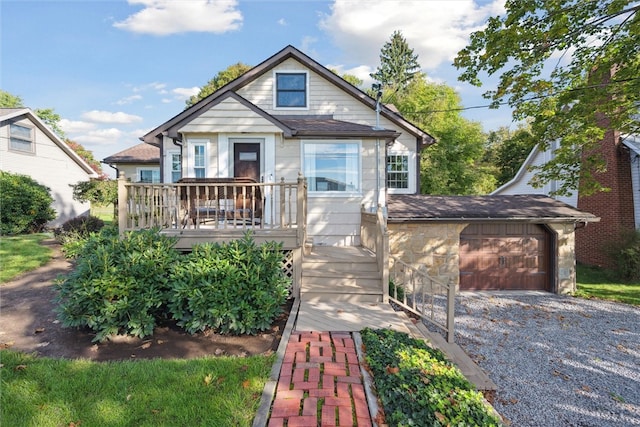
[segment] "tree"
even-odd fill
[[[5,91],[0,89],[0,107],[5,108],[19,108],[23,106],[23,100],[18,96],[13,95]]]
[[[497,185],[501,185],[512,179],[520,168],[533,148],[536,144],[536,140],[531,133],[531,128],[529,124],[519,124],[515,131],[512,130],[508,127],[504,126],[495,131],[491,131],[488,136],[487,151],[485,155],[487,162],[495,165],[497,170],[496,176],[497,180]]]
[[[240,62],[239,62],[234,64],[219,72],[202,88],[198,94],[190,97],[186,102],[186,108],[190,107],[214,92],[226,84],[242,75],[251,69],[253,67]]]
[[[382,85],[383,90],[388,93],[403,92],[415,77],[419,75],[421,67],[418,62],[418,56],[408,44],[401,32],[396,30],[392,35],[390,41],[386,42],[381,50],[380,59],[380,63],[375,72],[370,74],[371,77]]]
[[[566,194],[580,186],[586,194],[602,189],[593,174],[607,167],[594,149],[602,138],[606,129],[613,129],[628,133],[637,133],[640,85],[640,5],[631,0],[532,0],[528,1],[508,0],[505,5],[505,15],[490,18],[485,29],[471,34],[469,45],[458,53],[453,65],[464,71],[458,79],[480,86],[484,75],[500,75],[496,90],[489,90],[484,94],[494,108],[506,102],[513,108],[514,119],[532,118],[532,132],[539,139],[541,149],[547,149],[552,141],[559,141],[559,147],[553,160],[537,168],[534,184],[541,186],[553,179],[559,179],[564,182],[555,194]]]
[[[67,138],[66,142],[68,146],[89,164],[94,171],[101,176],[101,179],[106,179],[106,175],[103,171],[100,162],[96,160],[92,152],[80,144]]]
[[[418,126],[429,131],[438,142],[421,153],[421,193],[446,195],[483,194],[492,191],[495,187],[495,179],[491,165],[483,162],[485,136],[480,123],[467,120],[460,115],[461,100],[455,90],[447,85],[428,82],[424,74],[412,81],[402,97],[395,102],[400,112]]]
[[[354,86],[360,88],[363,84],[364,83],[362,79],[361,79],[355,75],[345,73],[339,77],[341,77],[341,78],[349,83]],[[338,71],[335,69],[329,69],[333,74],[339,75]]]
[[[93,205],[102,206],[107,206],[111,204],[115,206],[117,205],[118,197],[118,188],[116,180],[98,179],[92,179],[88,181],[82,181],[72,186],[73,190],[73,199],[82,202],[89,202]]]

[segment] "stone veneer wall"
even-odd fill
[[[469,223],[418,222],[412,223],[406,222],[398,223],[388,222],[390,254],[399,258],[408,264],[417,265],[425,265],[430,275],[438,280],[459,286],[459,256],[460,234]],[[556,292],[562,294],[572,293],[576,290],[575,273],[575,236],[573,223],[546,224],[556,236],[555,248],[557,252],[555,269],[557,287]]]

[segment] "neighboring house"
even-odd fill
[[[611,190],[588,196],[581,196],[577,191],[569,197],[555,197],[581,210],[590,212],[602,219],[598,224],[591,224],[576,231],[576,259],[583,264],[613,267],[613,262],[607,254],[608,245],[615,244],[625,234],[640,228],[640,138],[635,135],[623,135],[615,131],[607,131],[598,148],[608,166],[606,172],[597,175],[600,183]],[[513,179],[496,190],[492,194],[508,195],[519,194],[547,194],[559,187],[560,181],[552,181],[543,188],[533,188],[529,183],[533,175],[529,168],[542,164],[552,159],[555,146],[551,145],[550,150],[542,151],[535,147]]]
[[[390,254],[413,266],[425,268],[436,280],[466,289],[538,289],[565,293],[575,290],[574,227],[597,218],[547,197],[443,197],[419,195],[420,151],[435,142],[431,136],[402,117],[399,113],[375,100],[290,45],[231,82],[143,136],[142,141],[160,148],[160,176],[163,183],[173,182],[178,173],[190,183],[197,177],[213,183],[232,178],[251,179],[260,183],[262,206],[250,212],[262,211],[260,221],[244,221],[238,232],[243,233],[250,223],[258,237],[285,240],[285,248],[295,252],[291,265],[317,265],[301,263],[300,245],[327,246],[364,246],[375,252],[376,248],[389,247]],[[190,193],[184,190],[190,184],[147,186],[121,183],[122,200],[128,197],[130,209],[119,213],[122,231],[164,221],[166,232],[178,236],[184,246],[208,238],[229,238],[235,230],[228,228],[229,208],[237,215],[239,207],[214,201],[214,205],[197,207],[198,193],[217,200],[225,187],[193,186]],[[164,199],[147,208],[139,204],[149,194],[165,194],[174,188],[180,202],[191,206],[185,209]],[[194,218],[190,211],[211,214],[214,221],[200,227],[197,215],[192,223],[181,218]],[[308,279],[320,286],[330,283],[327,278],[339,274],[332,270]],[[300,176],[307,181],[306,191],[292,189]],[[380,231],[388,229],[389,246],[382,245]],[[271,193],[282,180],[283,189],[276,198]],[[379,273],[384,277],[383,257],[378,257]],[[349,259],[347,247],[343,255],[334,255],[334,260]],[[299,232],[293,240],[287,234],[294,226]]]
[[[71,185],[94,178],[98,177],[95,171],[62,140],[39,118],[29,108],[0,108],[0,137],[2,141],[0,145],[0,170],[17,174],[27,175],[39,183],[49,188],[54,201],[52,206],[56,212],[56,218],[48,225],[58,226],[75,217],[89,214],[90,205],[73,200],[73,190]]]
[[[116,170],[116,177],[123,173],[133,182],[156,183],[161,182],[160,175],[160,150],[158,146],[146,143],[141,143],[133,147],[121,151],[102,160],[102,162],[108,165]],[[180,172],[180,158],[178,153],[169,168],[175,168],[178,174],[172,174],[170,182],[175,182],[181,177]]]

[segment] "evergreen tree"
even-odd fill
[[[403,92],[411,82],[420,72],[421,67],[418,61],[418,56],[408,44],[401,32],[396,30],[392,35],[390,41],[386,42],[381,50],[380,57],[380,63],[375,72],[370,74],[372,78],[381,84],[383,88],[395,92]]]

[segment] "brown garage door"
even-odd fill
[[[481,223],[470,225],[462,231],[460,238],[460,290],[550,290],[549,269],[549,241],[548,232],[541,226],[536,224],[512,223],[502,224]]]

